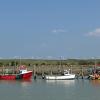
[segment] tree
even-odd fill
[[[4,63],[0,62],[0,67],[4,65],[2,64]]]
[[[15,61],[12,61],[11,64],[11,66],[15,66]]]

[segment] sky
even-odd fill
[[[98,58],[100,57],[100,0],[0,0],[0,57],[2,58],[17,57],[30,57],[34,58],[38,57],[47,58],[89,58],[95,57]]]

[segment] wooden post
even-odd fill
[[[52,64],[51,66],[51,76],[52,74]]]
[[[33,68],[33,72],[34,70],[33,75],[34,75],[34,79],[36,79],[36,67],[35,69],[36,66],[34,64]]]
[[[42,76],[44,76],[44,65],[42,65]]]
[[[3,64],[2,73],[4,76],[4,66]]]
[[[83,65],[82,67],[81,72],[82,80],[84,78],[83,69]]]

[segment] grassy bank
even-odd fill
[[[100,60],[98,59],[95,60],[91,59],[81,60],[83,59],[75,59],[59,60],[44,60],[28,59],[1,59],[0,62],[0,73],[2,73],[2,70],[6,72],[5,73],[9,71],[11,74],[11,72],[13,73],[16,68],[20,65],[26,65],[28,69],[29,70],[33,70],[33,74],[41,75],[44,74],[57,74],[61,73],[64,69],[69,69],[73,72],[72,73],[78,74],[77,73],[81,75],[82,74],[87,75],[89,71],[88,71],[89,69],[95,67],[93,66],[98,65],[100,64]]]

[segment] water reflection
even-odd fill
[[[100,80],[91,80],[90,83],[91,81],[92,85],[96,86],[100,86]]]
[[[18,85],[26,86],[30,84],[32,84],[32,80],[0,80],[0,84],[4,84],[15,85],[20,84]]]
[[[20,82],[23,87],[27,86],[31,84],[32,84],[32,80],[21,80]]]
[[[67,86],[71,86],[75,85],[75,80],[46,80],[46,83],[54,85],[60,85]]]

